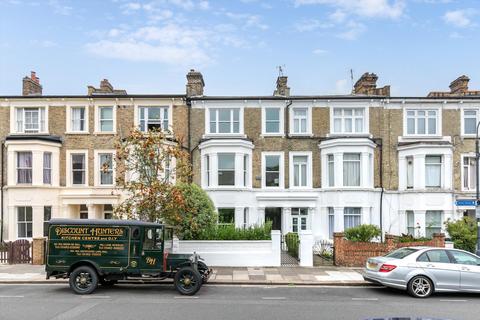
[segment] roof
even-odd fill
[[[391,101],[400,100],[436,100],[440,101],[449,100],[479,100],[480,96],[458,96],[436,97],[429,97],[423,96],[419,97],[411,96],[397,96],[399,97],[392,96],[370,95],[357,94],[355,95],[302,95],[280,96],[205,96],[189,97],[190,100],[195,101],[203,101],[226,100],[373,100],[387,100]]]
[[[10,135],[5,138],[6,141],[19,140],[37,140],[51,142],[55,143],[62,144],[62,138],[58,136],[50,135],[41,135],[31,134],[29,135]]]
[[[121,99],[136,98],[186,98],[186,94],[124,94],[96,94],[92,95],[31,95],[27,96],[19,95],[10,95],[4,96],[0,95],[0,99],[60,99],[64,98],[69,99],[108,99],[117,98]]]
[[[158,223],[149,222],[134,220],[106,219],[73,219],[56,218],[49,220],[49,225],[99,225],[120,226],[118,225],[127,226],[150,226],[154,227],[163,226],[165,225]]]

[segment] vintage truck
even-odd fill
[[[188,254],[177,254],[172,252],[173,246],[173,229],[162,224],[129,220],[59,219],[51,219],[49,223],[49,230],[46,255],[46,267],[47,279],[51,277],[60,278],[68,278],[71,289],[78,294],[91,294],[99,285],[108,286],[114,285],[119,280],[139,280],[144,283],[150,280],[162,280],[168,278],[174,278],[174,285],[178,292],[184,295],[194,295],[208,279],[211,271],[196,253]]]

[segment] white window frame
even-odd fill
[[[312,154],[311,150],[306,152],[290,152],[289,155],[289,188],[292,189],[311,189],[312,187]],[[306,176],[307,180],[306,182],[306,186],[295,186],[293,185],[294,179],[294,170],[293,157],[296,156],[306,156],[307,158],[307,169]]]
[[[284,113],[285,115],[284,107],[280,106],[263,106],[262,109],[262,135],[265,136],[284,136]],[[277,132],[267,132],[266,129],[266,124],[267,120],[266,118],[267,110],[265,109],[279,109],[279,131]]]
[[[411,155],[405,157],[405,161],[406,165],[405,172],[406,173],[405,182],[406,182],[405,187],[407,190],[411,190],[414,189],[415,183],[415,166],[414,157]],[[410,174],[411,174],[411,181],[409,181],[409,178]],[[411,161],[411,165],[409,165],[408,161]],[[410,168],[413,171],[410,173]],[[409,182],[411,182],[410,186],[409,183]]]
[[[67,186],[72,187],[87,187],[89,184],[89,154],[88,149],[82,149],[78,150],[68,150],[66,151],[67,161],[66,175],[67,179]],[[73,184],[72,158],[72,154],[84,154],[85,156],[85,183],[83,184]]]
[[[403,113],[403,135],[406,137],[438,137],[442,135],[442,112],[441,108],[404,108]],[[428,134],[428,111],[436,111],[436,134]],[[418,134],[418,127],[417,123],[418,117],[418,111],[426,111],[425,124],[425,134]],[[408,117],[409,119],[408,112],[413,110],[415,113],[414,117],[415,121],[415,133],[411,134],[408,133]]]
[[[34,235],[33,225],[34,217],[33,206],[24,205],[20,205],[15,207],[15,211],[16,231],[16,235],[18,239],[32,239]],[[26,233],[25,237],[20,237],[19,234],[19,224],[25,224],[26,226]],[[18,220],[18,209],[21,208],[25,208],[25,213],[24,211],[25,216],[25,220],[21,221]],[[26,208],[31,208],[31,220],[27,220],[27,217]],[[30,224],[32,232],[32,236],[28,238],[28,225]]]
[[[289,110],[289,135],[292,136],[312,136],[312,106],[291,106]],[[306,128],[306,132],[294,132],[294,110],[297,109],[306,109],[307,111]]]
[[[344,207],[343,214],[344,226],[344,231],[348,229],[349,228],[345,228],[346,218],[347,216],[352,217],[360,217],[360,221],[358,225],[357,226],[362,224],[363,222],[363,208],[359,207]],[[348,208],[349,209],[359,209],[359,214],[357,213],[347,213]],[[353,227],[355,227],[354,225]]]
[[[476,117],[468,116],[468,118],[475,118],[475,122],[477,125],[480,120],[480,112],[479,107],[463,107],[465,108],[461,108],[461,135],[465,137],[475,137],[476,135],[476,133],[468,133],[470,134],[465,133],[465,119],[467,118],[465,115],[465,111],[475,111],[476,113]],[[476,130],[476,125],[475,128]]]
[[[333,188],[334,186],[335,188],[335,172],[336,168],[335,161],[335,155],[332,153],[330,153],[326,155],[327,165],[326,175],[327,183],[327,187]],[[333,167],[333,176],[330,175],[330,165],[334,166]],[[332,159],[332,161],[330,161],[330,156]]]
[[[239,106],[230,106],[226,107],[222,106],[212,106],[207,108],[206,107],[205,124],[205,131],[207,135],[215,135],[220,136],[225,135],[229,136],[234,135],[244,135],[244,108]],[[219,125],[219,116],[217,110],[221,109],[226,109],[230,110],[230,120],[231,132],[223,133],[218,133]],[[239,109],[239,132],[233,132],[233,110]],[[216,112],[215,122],[216,132],[210,132],[210,115],[212,111]]]
[[[34,160],[32,151],[27,151],[21,150],[23,151],[18,150],[20,151],[15,151],[15,180],[17,185],[32,185],[33,183],[34,178],[33,173],[34,164],[33,162]],[[31,158],[31,167],[19,167],[18,165],[19,157],[19,153],[29,153]],[[19,182],[19,170],[30,170],[31,174],[31,180],[32,181],[23,183],[24,182]]]
[[[347,135],[351,136],[358,135],[364,135],[369,134],[369,107],[358,107],[352,106],[354,107],[330,107],[330,135]],[[355,131],[356,128],[355,119],[360,118],[359,116],[355,116],[355,110],[359,109],[363,110],[363,126],[362,124],[363,129],[360,133]],[[352,132],[345,132],[345,118],[352,118]],[[341,119],[341,128],[340,132],[335,132],[335,128],[334,125],[335,119]],[[352,109],[352,115],[351,117],[343,115],[346,109]],[[335,116],[335,110],[341,110],[342,114],[341,116]]]
[[[87,105],[67,105],[66,110],[66,134],[89,134],[89,106]],[[84,108],[85,110],[85,120],[84,118],[85,123],[84,130],[82,131],[74,131],[72,127],[72,112],[73,108]]]
[[[26,135],[35,134],[48,134],[48,106],[37,106],[33,105],[31,106],[15,106],[10,108],[10,119],[13,119],[13,121],[10,121],[10,132],[14,134],[28,134]],[[38,109],[39,114],[38,117],[38,131],[25,131],[25,109]],[[17,110],[22,108],[22,126],[21,130],[18,130],[18,125]],[[43,131],[42,128],[42,112],[44,117],[43,122]]]
[[[342,178],[342,186],[346,188],[358,188],[362,186],[362,170],[363,172],[362,164],[363,166],[362,159],[362,153],[360,152],[344,152],[342,155],[342,173],[343,171]],[[345,167],[345,162],[358,162],[359,164],[359,184],[354,186],[350,185],[345,185],[345,173],[344,175]],[[345,159],[345,155],[358,155],[358,160],[347,160]]]
[[[262,174],[262,188],[269,189],[284,189],[284,172],[285,170],[284,165],[284,161],[285,153],[283,152],[262,152],[262,162],[261,166]],[[279,163],[279,185],[278,187],[272,186],[266,186],[266,156],[277,156],[280,158]]]
[[[53,157],[52,152],[43,152],[42,156],[43,164],[42,169],[43,167],[42,174],[42,180],[43,184],[51,185],[52,183],[52,171]],[[50,157],[50,167],[46,167],[45,158],[45,157],[48,153]],[[49,183],[45,182],[46,173],[48,170],[48,174],[50,182]]]
[[[171,105],[159,104],[152,105],[148,104],[141,104],[135,106],[135,126],[139,131],[147,133],[148,129],[148,125],[146,121],[145,130],[141,131],[140,127],[140,123],[141,119],[140,114],[142,108],[159,108],[161,109],[160,114],[160,120],[158,120],[163,131],[164,114],[162,111],[166,109],[168,118],[167,120],[168,126],[168,132],[172,132],[172,111]]]
[[[309,208],[307,207],[292,207],[291,210],[291,232],[298,233],[302,231],[310,230],[309,217]],[[302,228],[302,220],[305,219],[305,229]],[[293,231],[295,226],[297,227],[297,231]],[[297,218],[297,222],[295,225],[294,220],[296,218]],[[297,211],[298,209],[298,213],[294,213],[294,211]],[[302,214],[301,211],[307,212]]]
[[[472,188],[465,188],[464,183],[465,176],[464,163],[464,159],[467,158],[474,158],[475,160],[475,154],[473,153],[469,153],[467,154],[462,154],[461,157],[461,189],[462,191],[471,192],[475,191],[475,186]],[[468,177],[469,183],[470,185],[470,180]],[[475,174],[475,171],[474,172]]]
[[[425,188],[428,189],[438,189],[443,188],[444,184],[444,174],[445,174],[443,169],[445,165],[445,161],[444,156],[443,154],[429,154],[425,155]],[[431,165],[430,166],[434,165],[438,167],[439,167],[440,177],[440,185],[438,186],[427,186],[427,165]],[[428,157],[439,157],[440,159],[440,163],[431,163],[427,164],[427,161],[426,161]]]
[[[329,239],[333,239],[333,236],[335,232],[335,212],[334,207],[327,207],[327,211],[328,227],[328,235]]]
[[[52,206],[50,205],[48,205],[43,207],[43,235],[44,237],[48,237],[48,223],[49,221],[52,217]],[[49,208],[50,208],[50,217],[49,219],[45,219],[46,217],[45,218],[46,209]]]
[[[116,152],[115,150],[107,149],[103,150],[94,150],[94,180],[95,186],[100,187],[111,187],[115,185],[116,177],[116,166],[115,162]],[[112,184],[101,184],[101,174],[100,169],[101,171],[100,162],[100,155],[102,155],[103,154],[111,154],[112,156]]]
[[[113,104],[114,105],[95,105],[95,114],[94,129],[94,133],[97,134],[114,134],[118,131],[116,131],[117,121],[116,117],[117,111],[117,105]],[[102,131],[101,128],[101,108],[107,108],[109,107],[113,108],[112,109],[112,131]]]
[[[240,170],[240,168],[237,168],[236,158],[236,154],[233,152],[221,152],[217,153],[217,160],[218,158],[216,172],[217,177],[217,181],[219,181],[220,179],[220,171],[229,171],[229,172],[233,171],[233,184],[229,184],[225,185],[226,184],[221,184],[217,182],[219,187],[234,187],[238,184],[237,177],[237,170]],[[224,169],[220,170],[219,168],[220,162],[220,155],[226,155],[233,156],[233,165],[234,163],[233,169]]]
[[[104,204],[102,209],[103,219],[107,219],[106,216],[106,214],[110,214],[111,216],[110,220],[114,218],[113,213],[114,213],[114,209],[112,204]],[[112,206],[112,209],[110,210],[106,210],[105,207],[106,206],[108,205]]]

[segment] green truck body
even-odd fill
[[[47,243],[46,268],[47,277],[70,278],[70,285],[76,293],[91,293],[95,288],[91,286],[86,290],[79,290],[80,282],[94,281],[94,287],[99,283],[105,285],[115,284],[119,280],[158,279],[173,278],[177,290],[183,294],[194,294],[204,282],[208,280],[210,270],[195,253],[189,254],[178,254],[172,253],[173,245],[173,229],[162,224],[130,220],[52,219],[49,223],[49,233]],[[200,282],[198,287],[191,288],[190,283]],[[182,282],[186,281],[189,286],[181,288]],[[85,268],[89,269],[88,276],[85,276]],[[200,280],[196,279],[200,275]]]

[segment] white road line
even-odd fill
[[[352,298],[352,300],[357,301],[378,301],[378,298]]]
[[[4,295],[0,296],[0,298],[24,298],[24,296],[9,296]]]
[[[262,297],[263,300],[284,300],[287,298],[283,297]]]
[[[108,299],[112,297],[109,296],[81,296],[82,299]]]
[[[442,299],[439,301],[444,302],[466,302],[469,300],[457,299]]]
[[[175,296],[172,298],[177,299],[197,299],[200,297],[196,296]]]

